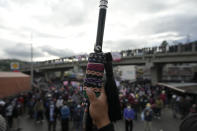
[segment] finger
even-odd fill
[[[104,99],[106,99],[106,93],[104,87],[104,85],[101,89],[100,96],[99,98]]]
[[[87,90],[86,88],[86,92],[88,96],[90,103],[90,104],[96,101],[96,99],[97,99],[95,94],[92,90],[88,88]]]

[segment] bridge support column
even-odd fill
[[[183,45],[179,44],[178,45],[178,53],[182,52],[181,51],[181,46]]]
[[[154,65],[151,69],[151,79],[152,85],[155,85],[162,80],[162,73],[163,65]]]
[[[45,72],[45,75],[44,73],[46,81],[50,81],[49,80],[48,72]]]
[[[60,78],[61,81],[63,81],[64,77],[64,71],[61,71]]]
[[[58,76],[58,72],[50,71],[46,72],[45,73],[45,79],[48,81],[52,80]]]
[[[192,44],[192,52],[196,52],[196,46],[194,42]]]

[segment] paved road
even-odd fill
[[[152,127],[153,127],[152,131],[178,131],[178,127],[181,121],[176,119],[173,119],[171,114],[172,114],[170,110],[166,108],[166,109],[163,110],[163,112],[162,116],[160,120],[155,119],[153,122]],[[32,119],[30,119],[25,115],[19,119],[19,125],[22,129],[22,131],[47,131],[47,124],[45,120],[42,124],[35,123]],[[134,121],[134,127],[133,131],[143,131],[144,129],[144,125],[143,121],[139,120],[138,121]],[[125,131],[124,121],[123,120],[114,124],[115,128],[116,131]],[[59,120],[57,124],[57,130],[55,131],[61,131],[60,124]],[[70,122],[70,127],[73,127],[72,122]],[[70,131],[77,131],[75,130],[71,130],[70,128]]]
[[[156,119],[153,120],[152,127],[152,131],[179,131],[179,128],[178,128],[181,121],[177,119],[173,119],[172,117],[172,113],[171,110],[167,109],[164,109],[163,112],[162,116],[160,120]],[[144,122],[140,120],[136,121],[134,121],[134,127],[133,131],[143,131],[144,129]],[[116,124],[115,123],[115,127],[116,131],[125,131],[124,122],[125,121],[121,121]]]

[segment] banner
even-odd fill
[[[118,52],[114,52],[110,53],[112,54],[113,61],[117,61],[115,62],[121,61],[121,54]]]
[[[132,81],[136,80],[136,71],[135,66],[120,66],[119,69],[121,72],[121,79],[124,80],[128,80]]]

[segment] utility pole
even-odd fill
[[[30,50],[31,54],[31,87],[33,87],[33,79],[34,75],[33,68],[33,47],[32,36],[32,32],[31,34],[31,44],[30,42],[31,48]]]

